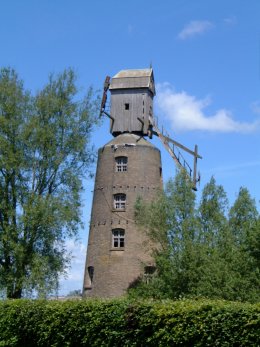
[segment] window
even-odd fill
[[[151,280],[154,274],[155,274],[156,268],[155,266],[145,266],[144,269],[144,279],[146,283],[149,283]]]
[[[144,274],[147,275],[153,275],[155,273],[156,269],[156,267],[154,266],[145,266],[144,270]]]
[[[123,229],[113,229],[112,232],[112,247],[115,248],[123,248],[125,245],[125,230]]]
[[[119,194],[115,194],[114,197],[114,208],[117,209],[125,210],[126,204],[126,194],[120,193]]]
[[[94,267],[93,266],[89,266],[88,269],[88,273],[91,284],[93,282],[94,272]]]
[[[128,159],[127,157],[122,157],[124,156],[115,158],[116,162],[116,171],[119,172],[127,171],[127,167]]]
[[[129,110],[129,105],[130,107],[129,103],[125,103],[125,110]]]

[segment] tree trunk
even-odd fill
[[[22,296],[22,288],[16,288],[18,287],[14,288],[12,287],[10,288],[11,287],[7,288],[7,298],[10,299],[20,299]]]

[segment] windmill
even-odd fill
[[[153,135],[157,136],[160,140],[164,147],[170,155],[174,161],[178,168],[185,170],[185,171],[192,182],[192,187],[196,192],[197,188],[197,183],[200,182],[200,174],[197,170],[197,160],[203,158],[198,153],[198,147],[196,144],[193,151],[190,149],[173,139],[163,133],[163,127],[161,131],[156,123],[156,122],[152,112],[149,112],[148,121],[148,130],[145,134],[142,127],[142,133],[147,135],[151,139]],[[112,132],[114,119],[106,110],[107,94],[110,84],[110,77],[106,76],[104,84],[103,93],[100,111],[100,116],[103,114],[110,118],[111,122],[111,127],[110,131]],[[193,159],[193,165],[188,162],[183,156],[182,151],[188,153]],[[148,117],[136,117],[142,125],[144,127],[145,118]],[[153,70],[150,68],[151,72]]]
[[[157,124],[153,112],[153,99],[156,93],[155,88],[153,70],[151,68],[138,70],[122,70],[111,78],[107,76],[105,80],[100,112],[100,116],[105,115],[110,118],[110,132],[113,136],[112,140],[99,149],[91,216],[83,289],[83,297],[114,297],[124,295],[128,287],[132,285],[138,278],[150,276],[155,270],[155,266],[151,251],[156,246],[145,233],[141,231],[134,219],[135,205],[137,198],[141,197],[148,202],[154,199],[162,188],[162,169],[160,152],[146,137],[151,138],[157,136],[178,167],[184,170],[193,183],[194,190],[200,178],[197,172],[197,160],[201,159],[197,146],[191,150],[170,137],[161,130]],[[184,158],[183,151],[193,159],[193,165],[188,163]],[[107,106],[107,95],[110,91],[111,107]]]

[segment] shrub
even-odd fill
[[[96,346],[164,346],[260,346],[259,332],[260,328],[260,304],[249,304],[233,302],[203,300],[157,301],[150,301],[140,302],[123,299],[114,300],[58,301],[34,301],[24,300],[4,301],[0,303],[0,346]]]

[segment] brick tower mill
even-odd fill
[[[195,190],[198,179],[196,166],[197,158],[201,158],[196,145],[193,151],[173,140],[160,131],[153,114],[153,99],[155,95],[155,87],[152,68],[137,70],[123,70],[116,74],[113,78],[107,77],[104,84],[104,92],[101,107],[101,112],[110,118],[110,131],[114,138],[108,143],[99,149],[92,207],[83,289],[83,297],[95,297],[106,298],[123,296],[131,285],[139,278],[143,276],[150,276],[155,270],[154,263],[151,252],[153,246],[146,233],[136,224],[134,214],[135,204],[139,196],[145,201],[152,201],[162,188],[162,168],[160,151],[144,137],[152,138],[153,134],[159,138],[178,166],[184,168],[191,177]],[[194,160],[193,168],[191,168],[176,149],[184,150],[193,156]],[[110,111],[106,109],[107,91],[110,91],[111,106]]]

